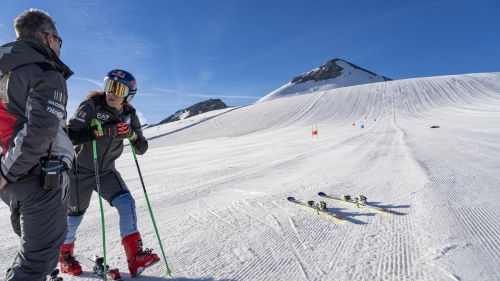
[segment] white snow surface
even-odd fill
[[[341,75],[332,79],[317,81],[312,81],[312,80],[301,83],[295,83],[289,82],[258,100],[257,103],[274,99],[312,93],[329,90],[337,88],[352,86],[385,81],[384,77],[374,74],[368,72],[358,68],[355,68],[350,64],[340,59],[335,61],[337,65],[343,68]],[[316,71],[320,68],[316,68],[308,72],[309,74]]]
[[[146,129],[144,134],[150,139],[148,152],[139,161],[166,254],[176,280],[500,280],[500,172],[500,73],[480,73],[393,81],[343,88],[224,110]],[[95,280],[88,259],[102,252],[98,201],[95,195],[79,229],[76,244],[76,256],[84,265],[84,273],[79,277],[64,276],[65,280]],[[132,155],[127,146],[117,165],[136,201],[139,226],[146,247],[153,248],[161,255]],[[286,200],[288,195],[303,200],[321,200],[318,191],[337,196],[364,194],[370,204],[396,210],[399,215],[385,215],[326,199],[330,212],[347,217],[347,222],[339,223]],[[130,281],[121,243],[117,211],[105,203],[108,262],[120,268],[125,278]],[[0,238],[0,271],[4,272],[11,263],[20,241],[11,229],[8,206],[0,203],[0,228],[4,230]],[[161,261],[133,280],[164,280],[165,264]],[[319,138],[311,138],[311,126],[318,126]]]

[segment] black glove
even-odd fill
[[[105,136],[115,137],[123,139],[129,138],[133,140],[133,139],[137,138],[135,133],[130,127],[127,123],[123,122],[115,124],[107,124],[102,126],[102,132],[100,132],[96,126],[92,127],[92,130],[93,134],[96,138],[100,137]]]

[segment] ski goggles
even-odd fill
[[[115,96],[120,97],[124,97],[128,96],[129,92],[129,87],[124,84],[117,81],[106,78],[104,82],[104,91],[107,93],[112,92]]]

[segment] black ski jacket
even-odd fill
[[[1,174],[10,182],[15,182],[38,166],[42,158],[49,156],[49,147],[51,156],[62,157],[67,166],[71,167],[74,152],[72,144],[67,135],[66,119],[67,115],[66,108],[68,97],[66,81],[73,73],[57,56],[48,46],[33,38],[21,37],[16,41],[0,46],[0,140]]]
[[[140,122],[135,110],[131,105],[125,104],[121,112],[107,105],[104,92],[96,92],[93,97],[88,98],[82,102],[69,122],[69,136],[71,140],[76,147],[75,149],[78,168],[78,173],[94,173],[93,147],[92,140],[96,139],[97,143],[97,156],[100,173],[115,169],[115,160],[119,158],[123,151],[124,145],[122,139],[109,136],[104,136],[96,138],[93,133],[93,129],[91,125],[91,121],[94,117],[104,126],[107,124],[116,124],[120,122],[127,122],[137,135],[137,139],[133,143],[136,153],[140,155],[144,154],[148,148],[148,143],[143,135]]]

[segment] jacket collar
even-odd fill
[[[33,63],[48,63],[63,75],[65,79],[68,79],[73,73],[70,68],[63,63],[57,56],[54,51],[40,41],[36,39],[28,37],[19,37],[16,41],[3,45],[0,49],[0,70],[2,73],[6,73],[20,66]]]

